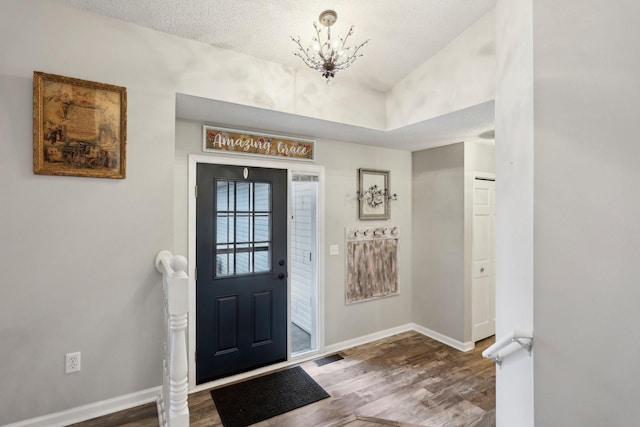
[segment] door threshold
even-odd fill
[[[290,358],[290,362],[300,363],[317,357],[319,356],[319,354],[318,350],[312,350],[314,349],[310,350],[304,350],[291,355]]]
[[[222,386],[238,382],[257,376],[269,373],[302,363],[303,362],[322,356],[317,350],[311,350],[291,357],[290,360],[266,366],[249,371],[196,385],[194,388],[189,390],[189,394]]]

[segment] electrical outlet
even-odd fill
[[[76,352],[72,353],[66,353],[66,362],[65,373],[69,373],[78,372],[81,370],[81,352]]]

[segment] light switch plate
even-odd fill
[[[332,255],[338,255],[339,253],[339,245],[335,244],[329,246],[329,254]]]

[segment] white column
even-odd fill
[[[496,164],[496,335],[497,340],[517,329],[534,330],[533,317],[533,295],[534,229],[533,225],[534,177],[534,138],[533,59],[532,0],[498,0],[496,7],[498,81],[495,106]],[[533,358],[523,351],[509,357],[496,372],[496,421],[498,427],[534,427],[534,421],[534,387],[533,374],[535,355],[535,349]]]

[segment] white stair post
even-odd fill
[[[171,427],[185,427],[189,425],[188,393],[188,366],[186,338],[188,321],[188,277],[186,273],[187,261],[184,256],[174,256],[168,251],[160,251],[156,257],[155,264],[157,270],[163,274],[163,286],[165,298],[165,315],[166,321],[165,352],[163,390],[159,403],[162,416],[161,425]]]

